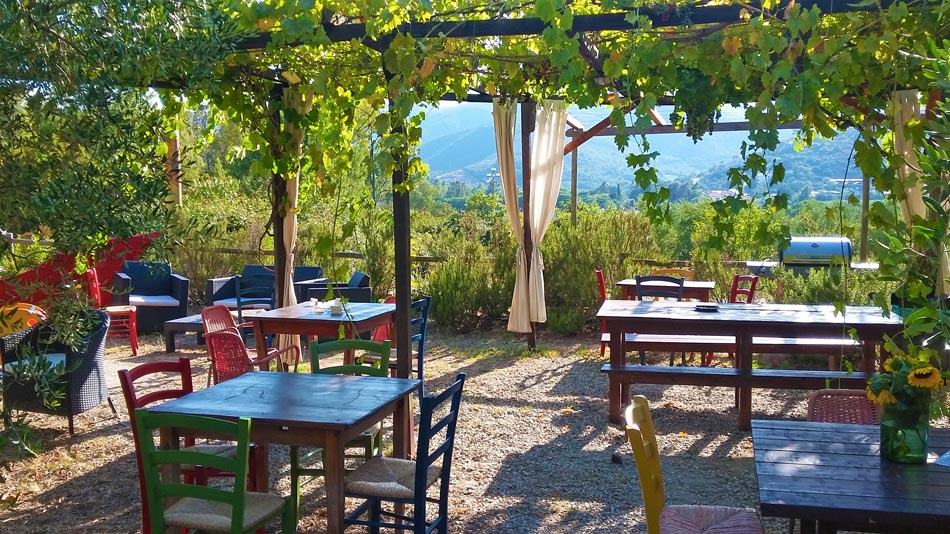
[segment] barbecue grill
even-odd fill
[[[851,261],[852,249],[850,239],[843,237],[792,237],[790,243],[783,249],[779,250],[779,262],[786,267],[805,267],[814,268],[827,267],[833,265],[849,265]]]
[[[778,261],[752,261],[746,262],[748,268],[754,274],[762,276],[771,276],[772,269],[780,264],[798,274],[806,274],[809,269],[824,268],[835,266],[843,266],[862,269],[876,269],[878,264],[851,264],[852,246],[848,238],[835,236],[833,237],[792,237],[788,245],[778,251]]]

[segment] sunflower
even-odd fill
[[[918,368],[911,371],[907,378],[908,384],[914,386],[933,389],[943,386],[944,380],[939,370],[932,366],[928,365],[923,367]]]
[[[889,358],[884,362],[883,367],[887,372],[893,373],[897,373],[903,366],[909,360],[896,356]]]
[[[871,388],[872,387],[867,387],[867,398],[873,402],[877,404],[895,404],[897,400],[890,391],[891,390],[885,388],[881,390],[879,394],[875,394]]]

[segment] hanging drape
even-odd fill
[[[895,137],[895,150],[904,160],[897,170],[898,175],[905,185],[904,196],[900,204],[903,219],[908,228],[912,227],[914,217],[927,217],[926,208],[923,198],[923,192],[920,184],[916,178],[920,173],[917,154],[912,141],[905,136],[905,127],[911,120],[919,120],[920,114],[920,98],[917,90],[901,90],[894,93]],[[950,295],[950,285],[947,280],[950,275],[950,260],[945,250],[940,255],[939,279],[941,283],[934,289],[941,295]]]
[[[546,322],[546,310],[544,296],[543,263],[540,244],[552,220],[560,187],[563,162],[564,135],[567,113],[564,101],[545,100],[540,106],[536,117],[535,141],[531,156],[531,197],[528,202],[529,212],[525,215],[529,224],[533,246],[530,261],[525,257],[523,231],[520,222],[514,160],[514,141],[515,109],[513,105],[503,106],[496,101],[493,106],[498,162],[507,214],[518,244],[516,280],[509,317],[508,330],[521,333],[531,332],[531,322]]]

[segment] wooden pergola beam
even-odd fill
[[[415,38],[445,37],[452,38],[471,38],[528,35],[539,35],[550,25],[538,17],[517,19],[465,20],[404,23],[394,30],[393,34],[409,35]],[[663,9],[638,9],[638,15],[647,17],[655,28],[743,22],[749,7],[736,5],[720,6],[706,6],[690,9],[669,11],[664,4]],[[610,14],[575,15],[569,33],[613,31],[629,31],[636,27],[627,20],[628,12],[608,13]],[[831,0],[783,0],[774,9],[773,13],[782,13],[791,5],[796,5],[805,10],[817,7],[825,14],[871,10],[866,6]],[[324,15],[322,27],[331,42],[343,42],[355,39],[362,40],[367,38],[366,27],[364,23],[336,24],[325,22],[332,19]],[[253,50],[265,48],[272,41],[272,34],[268,32],[238,40],[235,44],[235,50]],[[886,8],[895,0],[881,0],[879,8]],[[298,46],[303,42],[293,42],[283,45],[289,47]]]

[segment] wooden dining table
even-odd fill
[[[683,298],[697,300],[707,302],[711,300],[711,293],[715,287],[715,281],[709,281],[685,280],[683,287]],[[637,294],[637,288],[638,284],[636,279],[624,279],[617,282],[621,289],[623,299],[635,299]],[[652,281],[645,284],[654,287],[659,287],[668,286],[671,288],[676,287],[672,284],[658,281]]]
[[[370,331],[378,326],[393,323],[395,318],[395,304],[387,303],[359,303],[349,302],[344,305],[344,313],[334,314],[325,306],[318,307],[308,302],[261,312],[246,318],[253,324],[255,341],[258,354],[266,354],[266,336],[272,334],[292,334],[306,336],[321,336],[336,337],[342,332],[344,338],[355,338],[362,332]]]
[[[753,363],[753,336],[773,336],[785,338],[810,337],[846,338],[852,329],[863,343],[862,371],[870,374],[878,369],[877,347],[881,345],[884,335],[895,335],[902,330],[903,322],[895,315],[886,318],[879,307],[847,306],[839,313],[830,305],[764,304],[718,304],[714,310],[689,302],[606,300],[596,316],[604,322],[610,335],[610,364],[618,367],[626,364],[626,349],[624,345],[627,333],[734,336],[736,340],[735,367],[741,371],[751,371]],[[629,400],[629,386],[611,382],[609,388],[609,413],[611,421],[620,421],[623,403]],[[738,407],[740,428],[747,429],[751,417],[752,387],[739,387],[738,392]]]
[[[938,534],[950,532],[950,466],[935,463],[936,458],[950,452],[950,428],[931,428],[929,443],[930,457],[928,463],[915,465],[899,464],[880,457],[880,431],[878,425],[833,424],[783,420],[752,420],[752,437],[762,516],[795,518],[801,520],[801,534],[833,533],[839,530],[877,532],[890,528],[889,532]]]
[[[206,416],[233,420],[243,416],[251,418],[251,439],[256,445],[256,468],[263,483],[256,491],[267,491],[269,464],[268,444],[322,447],[325,471],[327,514],[327,532],[331,534],[343,533],[344,501],[344,445],[393,413],[393,456],[406,457],[410,436],[405,433],[406,421],[411,415],[408,409],[408,398],[421,385],[418,379],[270,372],[250,372],[233,379],[185,395],[148,409],[155,412]],[[179,441],[166,432],[162,436],[163,446],[174,446]]]

